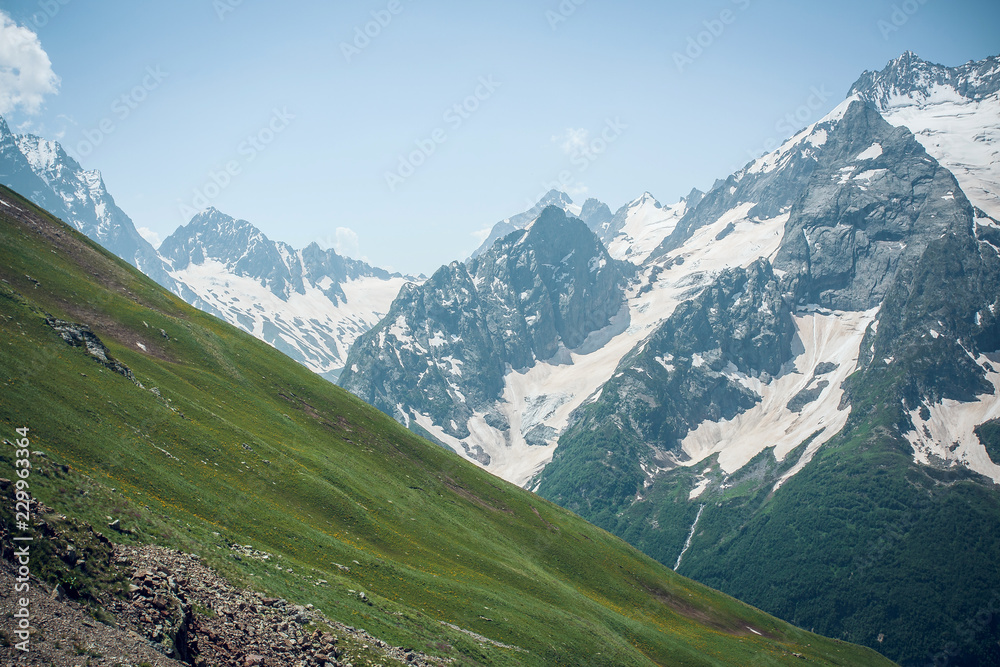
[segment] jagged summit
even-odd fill
[[[903,105],[903,99],[912,104],[932,104],[961,97],[967,100],[980,101],[1000,91],[1000,56],[994,56],[978,61],[972,61],[957,67],[949,67],[924,60],[910,50],[892,60],[880,72],[865,71],[851,89],[848,95],[857,95],[874,103],[881,109]]]
[[[481,255],[491,248],[498,240],[519,229],[523,229],[533,222],[547,206],[555,206],[571,215],[583,218],[585,210],[587,215],[599,219],[604,216],[601,203],[596,200],[587,202],[584,207],[576,206],[569,195],[556,189],[552,189],[548,192],[533,206],[528,210],[500,221],[493,226],[490,233],[477,250],[471,255],[473,259]]]
[[[953,172],[970,200],[989,217],[1000,219],[1000,126],[1000,55],[954,67],[948,67],[927,62],[908,52],[878,72],[865,72],[851,90],[852,95],[873,104],[890,123],[910,129],[931,155]]]
[[[404,287],[386,318],[354,345],[340,384],[394,417],[504,477],[524,483],[551,457],[553,429],[544,422],[559,405],[525,404],[525,395],[505,399],[505,379],[514,368],[523,374],[543,360],[556,364],[572,364],[575,353],[586,354],[601,330],[611,326],[621,311],[631,270],[627,263],[615,261],[587,225],[556,206],[547,206],[524,230],[516,230],[497,241],[488,251],[465,263],[453,263],[438,270],[424,285]],[[479,437],[470,444],[465,442],[474,431]]]

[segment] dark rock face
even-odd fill
[[[601,230],[605,229],[610,223],[613,217],[613,213],[606,204],[596,199],[591,198],[586,201],[582,207],[579,218],[584,221],[590,229],[596,233],[604,240]]]
[[[561,350],[579,348],[591,333],[607,326],[624,304],[624,289],[631,272],[628,265],[612,260],[598,239],[581,221],[567,217],[561,209],[549,206],[529,229],[515,232],[496,243],[489,251],[466,264],[455,263],[441,269],[422,286],[409,285],[402,290],[386,318],[353,346],[340,384],[394,417],[406,421],[411,410],[431,415],[451,436],[468,437],[466,423],[475,411],[483,410],[502,395],[504,375],[509,368],[522,369],[557,356]]]
[[[917,261],[931,241],[951,232],[969,234],[974,212],[953,175],[930,157],[907,129],[890,127],[871,106],[853,102],[835,132],[830,133],[822,150],[826,157],[812,172],[805,193],[794,205],[774,267],[788,273],[798,300],[840,310],[866,310],[880,305],[902,264]]]
[[[798,299],[836,309],[865,310],[879,305],[901,263],[917,259],[930,240],[970,223],[969,203],[953,176],[930,157],[907,129],[890,126],[870,104],[856,101],[847,105],[841,118],[818,123],[809,137],[804,133],[770,164],[753,163],[717,186],[684,216],[675,230],[650,257],[650,262],[683,245],[697,230],[744,203],[753,203],[748,215],[753,219],[768,219],[789,213],[781,249],[773,264],[779,272],[791,274],[789,287]]]
[[[494,225],[488,237],[471,256],[473,260],[490,250],[496,242],[512,233],[523,229],[539,217],[544,210],[550,206],[554,206],[568,213],[572,209],[573,201],[566,193],[553,189],[544,195],[538,203],[528,210],[499,222]],[[591,198],[584,203],[578,217],[603,240],[605,239],[603,231],[607,229],[608,224],[613,216],[609,207],[598,200]]]
[[[890,313],[894,321],[865,343],[863,361],[904,356],[906,350],[942,342],[905,339],[917,322],[942,319],[941,310],[963,300],[964,296],[949,303],[940,285],[954,284],[956,293],[980,295],[959,308],[968,321],[978,310],[980,327],[966,332],[967,349],[987,349],[971,343],[972,336],[990,337],[995,318],[988,308],[995,298],[991,244],[973,238],[973,210],[953,176],[930,157],[907,129],[891,127],[870,105],[855,101],[846,106],[840,119],[820,125],[766,169],[748,167],[708,194],[660,249],[682,242],[696,229],[743,202],[754,202],[767,216],[782,210],[788,214],[782,243],[772,266],[763,260],[746,272],[725,272],[701,296],[680,305],[666,323],[624,360],[597,400],[562,437],[553,462],[542,474],[540,492],[572,506],[584,495],[614,495],[616,504],[626,502],[638,492],[638,463],[674,450],[687,433],[703,422],[730,419],[753,406],[759,398],[738,381],[738,374],[760,377],[765,383],[793,358],[791,343],[795,334],[790,312],[795,305],[815,304],[834,310],[869,310],[883,304],[883,322]],[[929,354],[923,371],[910,374],[909,401],[914,405],[925,399],[970,397],[991,389],[981,369],[952,340],[953,351]],[[788,409],[797,413],[816,400],[830,383],[822,378],[834,368],[818,367],[808,389],[789,400]],[[592,469],[606,452],[629,452],[620,468],[633,483],[623,485]],[[941,247],[952,242],[951,258]]]
[[[981,395],[995,395],[995,389],[987,379],[985,369],[976,361],[980,356],[1000,351],[1000,250],[988,242],[978,240],[971,234],[954,233],[932,241],[918,263],[901,271],[894,282],[880,311],[878,329],[871,331],[862,344],[861,371],[847,386],[861,412],[870,409],[896,415],[900,405],[912,410],[948,399],[973,402]],[[870,386],[892,386],[892,390],[879,396],[870,396]],[[904,415],[898,415],[903,431],[913,430]]]

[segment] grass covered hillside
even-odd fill
[[[321,609],[328,617],[364,629],[385,641],[453,659],[455,665],[891,665],[872,651],[812,635],[684,578],[576,516],[488,474],[412,434],[392,420],[250,336],[192,308],[71,229],[4,188],[0,202],[0,436],[13,442],[16,428],[29,427],[32,450],[70,468],[69,476],[32,476],[32,493],[56,510],[101,527],[118,518],[121,532],[105,531],[113,539],[159,544],[198,554],[235,583]],[[248,545],[272,559],[234,558],[233,545]],[[10,446],[3,447],[0,477],[12,477]]]

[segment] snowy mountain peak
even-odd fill
[[[601,235],[612,257],[639,264],[645,261],[656,247],[674,231],[678,222],[690,207],[685,198],[671,206],[664,206],[648,191],[643,195],[622,207],[615,215]],[[695,205],[700,199],[696,198],[692,200]]]
[[[88,236],[165,286],[172,287],[162,262],[151,245],[137,232],[132,221],[117,205],[105,186],[99,171],[85,171],[78,163],[68,155],[59,143],[28,134],[14,136],[6,123],[0,117],[0,182],[23,195]]]
[[[538,218],[547,207],[554,206],[574,217],[581,219],[600,235],[600,227],[606,224],[611,217],[610,209],[603,203],[595,199],[590,199],[582,206],[576,205],[568,194],[553,188],[527,211],[507,218],[495,224],[486,239],[472,255],[471,260],[487,252],[497,241],[518,230],[524,229]]]
[[[270,239],[250,222],[230,216],[214,208],[207,208],[161,243],[160,253],[171,265],[170,276],[176,281],[178,294],[190,303],[254,334],[328,379],[335,380],[343,366],[350,345],[382,317],[406,278],[336,254],[313,243],[301,251]]]
[[[1000,217],[1000,126],[1000,55],[951,68],[923,61],[910,52],[891,62],[881,72],[865,72],[852,89],[852,94],[874,105],[891,124],[909,128],[931,155],[954,173],[965,193],[976,206],[994,218]]]
[[[171,263],[174,270],[182,270],[193,264],[202,264],[207,260],[215,260],[231,268],[249,272],[254,277],[261,277],[259,270],[269,271],[274,269],[274,263],[283,263],[275,245],[262,232],[247,221],[234,218],[211,207],[197,215],[186,225],[179,228],[162,243],[159,249],[160,254]],[[249,264],[255,265],[251,270]]]
[[[545,207],[551,205],[559,206],[560,208],[564,208],[573,204],[572,198],[564,192],[554,189],[552,189],[539,201],[536,207],[544,208]]]
[[[628,205],[631,208],[640,207],[649,204],[651,204],[657,208],[663,208],[652,194],[647,191],[643,195]]]
[[[754,174],[767,173],[786,164],[790,158],[797,154],[797,148],[803,151],[819,148],[825,144],[830,130],[845,117],[852,105],[859,101],[858,95],[852,95],[842,102],[829,113],[817,122],[805,128],[789,139],[780,147],[774,151],[759,158],[746,168],[735,176],[737,180],[741,180],[745,174]]]
[[[245,220],[235,218],[224,213],[212,206],[193,217],[187,226],[181,227],[181,229],[212,229],[231,234],[242,232],[246,232],[255,237],[268,238],[251,223]]]
[[[980,61],[971,61],[959,67],[948,67],[923,60],[913,53],[908,51],[890,62],[879,72],[866,71],[852,87],[849,95],[857,95],[875,104],[880,110],[912,104],[922,105],[961,100],[979,101],[996,94],[1000,89],[1000,56],[993,56]]]
[[[69,163],[79,167],[65,152],[57,142],[49,141],[33,135],[17,135],[14,140],[35,171],[47,171],[57,168],[60,163]]]

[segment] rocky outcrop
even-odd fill
[[[283,667],[290,664],[311,667],[338,667],[374,658],[423,667],[439,667],[451,661],[391,645],[362,630],[331,620],[311,605],[301,606],[248,589],[237,589],[197,556],[155,546],[128,546],[116,544],[84,522],[63,515],[31,499],[32,537],[30,544],[31,662],[22,662],[23,654],[14,644],[19,639],[0,627],[0,664],[38,664],[76,667],[83,660],[90,665],[150,664],[157,667],[227,665],[242,667]],[[0,478],[0,584],[6,592],[14,590],[17,574],[15,549],[24,545],[13,541],[11,531],[16,490],[12,481]],[[35,475],[62,478],[69,468],[49,463],[36,451]],[[235,544],[232,549],[234,556],[268,560],[270,555]],[[16,612],[16,596],[0,595],[0,612],[5,618]],[[110,530],[122,532],[119,521],[111,521]]]
[[[916,101],[929,101],[938,89],[951,89],[967,99],[982,100],[1000,91],[1000,78],[995,75],[1000,64],[1000,56],[994,56],[978,61],[971,61],[961,66],[952,68],[924,61],[912,52],[908,51],[899,57],[889,62],[883,70],[877,72],[866,71],[852,87],[848,95],[858,95],[882,108],[891,106],[895,97],[914,97]]]
[[[112,357],[109,350],[87,325],[79,324],[53,318],[48,316],[45,320],[47,325],[57,332],[68,345],[75,347],[83,348],[86,353],[103,366],[127,378],[139,387],[143,388],[141,384],[130,369],[124,364]]]
[[[166,655],[175,657],[193,666],[232,665],[251,667],[281,667],[285,665],[305,665],[309,667],[340,667],[358,659],[358,649],[362,647],[380,657],[423,667],[439,666],[448,662],[412,650],[392,646],[361,630],[331,620],[311,605],[301,606],[253,591],[236,589],[198,557],[154,546],[131,547],[118,546],[115,551],[118,563],[132,571],[128,598],[111,602],[108,607],[120,624],[131,628]]]

